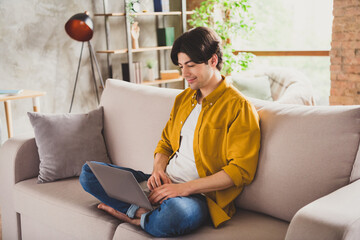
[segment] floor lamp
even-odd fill
[[[91,66],[92,73],[94,85],[96,91],[96,95],[98,104],[99,104],[99,97],[94,70],[93,62],[94,60],[102,86],[104,89],[104,84],[100,70],[98,62],[95,55],[94,50],[90,42],[93,35],[93,22],[89,15],[87,11],[84,13],[78,13],[73,16],[67,21],[65,25],[65,29],[67,33],[71,38],[76,40],[82,42],[82,45],[78,65],[74,86],[69,113],[71,112],[74,98],[77,84],[81,61],[84,44],[86,42],[88,43],[88,47],[89,51]]]

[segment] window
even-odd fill
[[[326,0],[305,0],[301,1],[289,0],[258,0],[254,2],[253,10],[255,17],[256,24],[254,32],[248,39],[233,39],[235,49],[249,51],[281,51],[269,53],[273,56],[257,56],[252,66],[279,66],[296,68],[304,73],[311,80],[315,93],[316,100],[318,105],[329,105],[330,83],[330,58],[327,53],[330,49],[332,26],[332,1]],[[315,55],[319,54],[328,56],[280,56],[284,54],[288,54],[292,55],[292,53],[282,51],[300,51],[306,55]],[[323,51],[321,52],[312,52],[314,51]]]

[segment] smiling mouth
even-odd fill
[[[191,78],[189,79],[185,79],[189,82],[187,83],[191,83],[195,81],[197,79],[195,78]]]

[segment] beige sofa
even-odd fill
[[[360,154],[359,150],[360,128],[360,106],[344,106],[322,107],[272,103],[252,99],[261,117],[261,146],[259,164],[254,182],[246,188],[236,201],[238,209],[236,215],[218,229],[214,229],[210,224],[189,235],[178,237],[182,239],[287,239],[291,240],[322,239],[330,240],[341,239],[360,239]],[[145,239],[153,238],[136,227],[119,221],[96,208],[98,201],[82,189],[77,178],[72,178],[44,184],[37,184],[37,177],[39,169],[39,158],[34,138],[16,137],[5,142],[0,151],[0,201],[3,229],[3,240],[26,239]],[[170,112],[174,98],[180,90],[158,88],[133,84],[115,80],[108,80],[100,102],[104,109],[104,134],[109,155],[113,163],[141,170],[150,173],[152,169],[153,152]]]

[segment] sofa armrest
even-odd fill
[[[39,166],[40,162],[37,148],[34,137],[15,137],[17,138],[12,138],[6,141],[0,149],[0,164],[1,178],[7,182],[7,184],[11,183],[12,185],[23,180],[29,179],[37,176],[39,172]]]
[[[39,157],[34,137],[18,137],[16,138],[12,138],[8,140],[1,146],[0,151],[0,200],[2,224],[2,231],[3,239],[20,239],[20,229],[19,216],[14,210],[13,187],[16,183],[26,179],[32,178],[37,176],[39,171]]]
[[[302,239],[300,240],[315,239],[319,240],[323,239],[330,240],[341,239],[346,240],[359,239],[360,233],[360,207],[359,203],[360,195],[360,180],[358,180],[327,195],[309,204],[301,209],[296,213],[289,226],[286,237],[286,240],[291,240]]]

